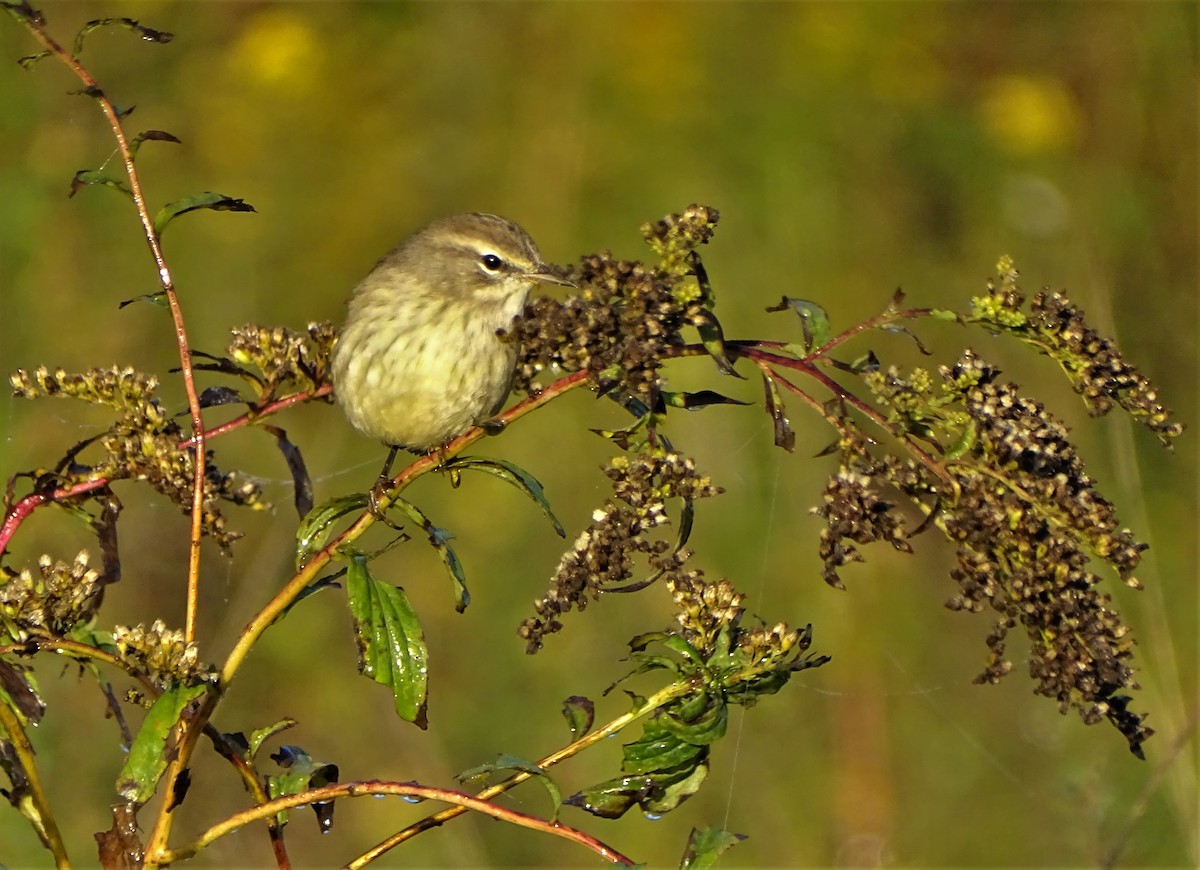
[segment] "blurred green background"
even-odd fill
[[[88,18],[128,14],[176,35],[169,46],[144,44],[120,29],[93,33],[82,56],[118,104],[138,106],[128,128],[171,130],[183,145],[147,144],[138,161],[152,206],[205,189],[247,199],[258,215],[195,213],[170,228],[166,246],[194,346],[220,353],[231,325],[339,319],[346,293],[386,249],[432,218],[465,210],[493,210],[522,222],[552,261],[600,250],[641,258],[638,224],[699,201],[720,208],[723,220],[705,257],[728,336],[794,339],[794,320],[762,310],[785,294],[819,300],[842,326],[877,312],[900,284],[914,304],[965,305],[1004,252],[1015,256],[1028,291],[1063,287],[1160,387],[1164,401],[1194,426],[1197,418],[1197,10],[1193,3],[100,3],[44,5],[53,33],[66,42]],[[944,357],[968,342],[1069,420],[1099,485],[1150,549],[1139,594],[1105,579],[1138,638],[1142,688],[1133,705],[1159,731],[1139,763],[1110,726],[1087,727],[1032,693],[1015,636],[1016,671],[998,687],[974,686],[991,620],[947,612],[949,550],[926,534],[911,557],[869,548],[840,593],[820,581],[813,506],[832,461],[812,458],[832,435],[796,405],[797,452],[775,450],[765,414],[719,406],[675,421],[672,438],[728,491],[699,510],[694,565],[736,583],[767,622],[814,623],[815,649],[834,658],[732,723],[705,791],[667,818],[604,824],[569,810],[563,816],[652,867],[675,865],[690,827],[717,824],[750,835],[724,866],[1092,866],[1117,844],[1124,865],[1196,866],[1197,502],[1195,431],[1171,455],[1118,415],[1092,422],[1053,367],[989,336],[930,323],[919,332]],[[289,714],[301,721],[284,739],[341,766],[343,780],[377,777],[452,786],[452,774],[507,752],[535,759],[566,741],[558,703],[575,692],[595,697],[620,674],[626,639],[669,622],[665,591],[610,597],[575,615],[539,656],[526,657],[514,629],[540,594],[564,547],[530,503],[491,479],[468,479],[457,492],[435,475],[411,491],[437,523],[453,531],[473,588],[473,606],[456,616],[437,555],[417,541],[380,560],[378,574],[406,587],[423,617],[432,658],[429,731],[396,720],[385,690],[353,676],[355,652],[340,592],[311,598],[263,638],[215,724],[246,732]],[[184,407],[169,317],[153,305],[116,306],[157,286],[129,204],[103,188],[65,196],[75,170],[117,164],[104,120],[63,68],[47,61],[26,72],[11,61],[37,47],[7,18],[0,34],[0,368],[129,364],[160,374],[168,402]],[[278,505],[274,513],[230,516],[245,534],[232,561],[206,549],[200,637],[203,653],[219,660],[251,613],[289,576],[294,522],[287,470],[265,433],[243,432],[215,443],[219,463],[252,472]],[[41,768],[78,864],[91,865],[121,759],[118,732],[89,681],[44,660],[39,672],[51,710],[35,734]],[[607,452],[588,428],[622,424],[616,408],[579,394],[552,405],[476,451],[517,461],[540,478],[571,538],[608,491],[597,467]],[[145,487],[121,485],[124,578],[106,600],[106,623],[182,622],[187,520]],[[419,838],[384,861],[385,866],[596,866],[592,856],[555,839],[470,817]],[[367,488],[384,453],[325,405],[276,419],[303,450],[321,499]],[[51,463],[104,419],[86,407],[0,398],[0,467],[5,475]],[[296,866],[335,866],[427,809],[388,800],[339,804],[334,834],[322,837],[306,812],[287,829]],[[205,751],[176,826],[176,844],[246,802],[239,783]],[[44,551],[69,560],[89,540],[62,512],[40,511],[20,530],[7,564],[31,564]],[[261,828],[223,839],[194,862],[201,866],[268,866],[271,856]],[[0,865],[44,866],[49,860],[16,812],[0,813]],[[673,386],[708,386],[759,402],[758,382],[721,379],[705,361],[672,367]],[[612,774],[620,756],[615,743],[554,772],[567,791]],[[868,344],[887,360],[914,361],[910,342],[877,335]],[[528,812],[548,812],[546,795],[529,785],[510,799]],[[599,703],[604,720],[625,709],[617,696]]]

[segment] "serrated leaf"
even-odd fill
[[[437,526],[414,504],[397,496],[387,509],[398,509],[414,522],[420,525],[427,535],[429,543],[437,550],[452,581],[456,612],[462,613],[470,603],[470,595],[466,585],[465,571],[453,548],[447,543],[454,537],[450,532]]]
[[[117,791],[125,800],[141,805],[151,798],[174,750],[173,739],[176,727],[185,714],[186,709],[204,696],[208,688],[206,684],[194,686],[177,686],[164,692],[152,705],[135,738],[116,784]]]
[[[301,567],[308,559],[325,545],[336,521],[347,514],[366,510],[369,506],[369,496],[363,492],[328,500],[310,511],[301,521],[297,530],[297,567]]]
[[[553,528],[560,537],[565,537],[565,531],[554,514],[544,493],[544,489],[540,482],[530,474],[512,462],[496,459],[462,456],[452,458],[443,465],[450,470],[467,469],[474,469],[490,474],[514,486],[533,500],[552,524]]]
[[[98,185],[110,187],[117,190],[132,200],[133,194],[125,179],[120,177],[114,176],[100,170],[79,170],[73,177],[69,189],[68,198],[72,197],[85,186]]]
[[[792,310],[800,317],[805,349],[808,353],[822,345],[832,336],[832,326],[827,313],[822,306],[808,300],[783,296],[777,305],[766,308],[767,313]]]
[[[347,574],[347,590],[359,653],[359,669],[362,674],[392,689],[397,714],[421,728],[426,728],[427,678],[427,653],[419,620],[402,589],[377,581],[371,576],[366,557],[358,553],[350,558]]]
[[[774,444],[790,452],[795,450],[795,434],[787,417],[780,392],[777,383],[771,378],[764,374],[763,379],[765,394],[765,407],[773,422],[774,428]]]
[[[680,870],[708,870],[713,867],[720,856],[734,846],[746,839],[746,835],[735,833],[713,826],[702,829],[693,829],[689,837],[680,865]]]
[[[205,192],[175,201],[164,206],[155,216],[153,223],[155,231],[160,235],[171,222],[181,215],[192,211],[204,209],[220,211],[255,212],[255,208],[243,200],[211,192]]]

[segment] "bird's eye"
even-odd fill
[[[487,271],[495,272],[499,271],[503,265],[503,261],[501,257],[493,253],[489,253],[481,256],[480,261]]]

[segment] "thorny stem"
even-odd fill
[[[203,419],[195,383],[188,337],[178,298],[162,248],[159,233],[148,210],[131,150],[118,113],[95,79],[79,60],[68,52],[47,33],[38,17],[27,14],[19,16],[27,28],[46,49],[68,67],[84,85],[86,94],[94,97],[107,119],[116,141],[129,182],[130,190],[146,239],[158,271],[159,282],[168,300],[181,362],[181,368],[191,416],[195,457],[194,469],[185,627],[185,637],[188,642],[194,642],[199,592],[200,546],[202,531],[206,449]]]
[[[633,866],[633,861],[589,835],[570,827],[506,808],[454,791],[403,783],[374,780],[331,785],[278,798],[235,815],[211,827],[188,845],[175,850],[147,851],[146,866],[155,867],[189,858],[217,839],[255,821],[270,817],[281,811],[320,802],[327,802],[340,798],[373,795],[397,795],[452,803],[464,810],[470,809],[510,823],[562,837],[584,846],[611,863]]]
[[[0,732],[3,732],[16,757],[17,762],[24,776],[30,808],[20,807],[39,837],[54,856],[56,866],[62,870],[70,867],[70,862],[50,804],[42,785],[36,766],[33,747],[14,710],[6,703],[0,701]]]
[[[639,718],[694,690],[686,681],[670,685],[651,696],[637,709],[622,715],[535,763],[544,770],[572,757],[587,748],[617,733]],[[437,827],[467,811],[468,807],[454,806],[428,816],[387,838],[348,863],[345,870],[359,870],[391,849],[427,830]],[[517,771],[506,779],[477,793],[476,799],[489,801],[493,798],[532,778],[535,774],[525,771]]]

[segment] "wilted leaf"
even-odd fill
[[[163,44],[170,42],[173,38],[173,34],[143,26],[135,19],[124,17],[110,17],[90,21],[82,27],[76,36],[72,52],[77,58],[82,52],[85,38],[93,31],[100,28],[115,26],[131,31],[145,41]]]
[[[690,410],[717,404],[749,405],[750,403],[728,397],[711,390],[704,390],[696,392],[661,392],[660,396],[665,405]]]
[[[731,832],[711,826],[703,829],[693,829],[689,837],[680,865],[680,870],[706,870],[713,867],[721,854],[746,839],[746,835]]]
[[[402,589],[375,580],[370,573],[366,557],[357,553],[350,558],[347,575],[347,590],[359,651],[359,668],[361,673],[392,689],[398,715],[422,728],[426,728],[427,678],[427,653],[419,620]]]
[[[204,390],[198,397],[199,408],[207,408],[236,403],[244,403],[245,400],[236,389],[225,386],[212,386]]]
[[[429,543],[437,550],[452,581],[456,612],[462,613],[470,603],[470,595],[466,585],[465,571],[456,553],[448,542],[454,537],[450,532],[434,525],[418,507],[404,499],[396,497],[388,509],[398,509],[414,522],[420,525],[427,535]]]
[[[21,725],[37,724],[41,721],[45,711],[45,704],[38,695],[31,681],[32,673],[22,665],[0,659],[0,703],[4,703],[16,713]]]
[[[155,231],[161,235],[168,224],[181,215],[195,210],[206,209],[219,211],[252,212],[256,211],[251,205],[242,200],[211,192],[205,192],[175,201],[164,206],[155,216],[153,223]]]
[[[449,470],[472,469],[488,473],[514,486],[533,500],[552,524],[559,537],[565,537],[565,531],[553,513],[540,482],[526,471],[513,463],[504,460],[463,456],[448,459],[443,466]]]
[[[131,156],[135,156],[143,143],[146,141],[162,141],[180,144],[180,140],[172,134],[168,132],[160,130],[147,130],[136,135],[129,143],[129,148]]]
[[[275,436],[277,445],[284,457],[292,477],[294,489],[294,504],[299,515],[303,520],[313,507],[313,485],[300,450],[288,438],[285,429],[264,423],[263,428]]]
[[[132,192],[124,178],[114,176],[99,170],[80,170],[73,176],[70,186],[68,196],[72,197],[83,187],[93,185],[109,186],[115,189],[132,199]]]
[[[782,400],[777,383],[764,373],[763,378],[765,393],[765,406],[774,423],[774,444],[790,452],[795,450],[795,434],[790,425]]]
[[[564,717],[567,721],[572,737],[577,738],[589,731],[594,723],[595,706],[593,701],[583,696],[573,695],[564,700],[562,712]]]
[[[288,795],[298,794],[312,788],[317,788],[338,782],[340,771],[336,764],[314,761],[306,751],[299,746],[285,745],[269,757],[287,772],[267,777],[268,793],[271,799]],[[324,833],[331,829],[334,806],[333,800],[309,804],[316,814],[319,827]],[[287,824],[288,814],[286,810],[277,814],[276,819],[281,826]]]

